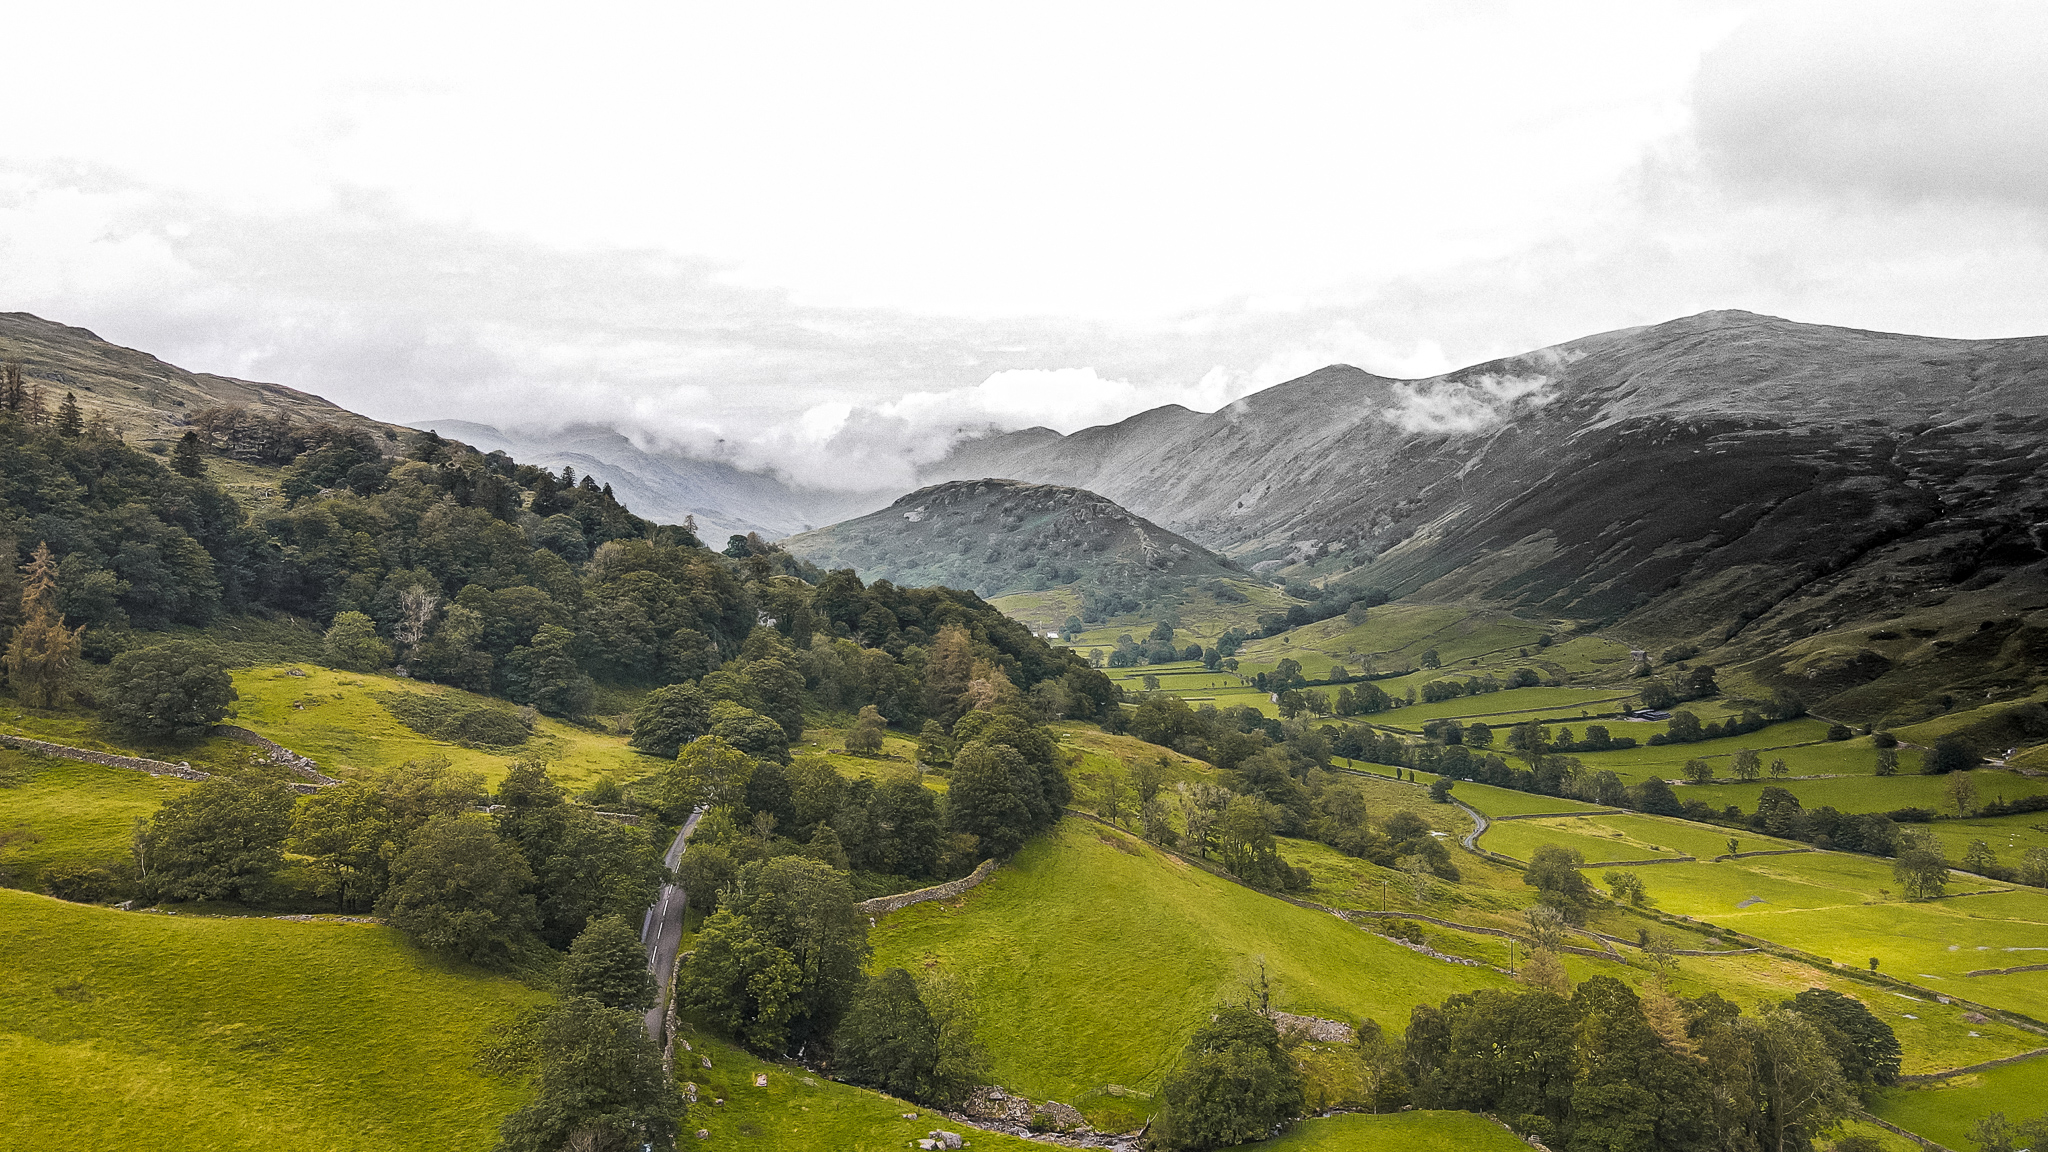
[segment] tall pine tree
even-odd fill
[[[46,543],[40,543],[25,569],[26,577],[21,603],[23,620],[0,658],[17,695],[31,707],[54,708],[67,701],[70,676],[79,659],[83,627],[67,628],[57,607],[57,580],[58,566]]]
[[[56,417],[56,430],[60,436],[67,438],[77,438],[84,432],[84,423],[82,413],[74,393],[67,392]]]

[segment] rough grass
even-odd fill
[[[1093,1089],[1113,1083],[1147,1091],[1155,1088],[1205,1010],[1219,1001],[1243,997],[1245,981],[1264,957],[1278,1008],[1319,1016],[1404,1022],[1412,1005],[1501,981],[1494,973],[1428,960],[1323,913],[1303,909],[1230,883],[1097,824],[1071,819],[1031,844],[992,880],[955,901],[920,905],[885,917],[873,934],[874,967],[944,965],[961,973],[975,988],[998,1081],[1034,1097],[1073,1101]]]
[[[1950,1148],[1963,1149],[1975,1146],[1968,1139],[1975,1121],[1993,1111],[2003,1111],[2009,1119],[2032,1118],[2048,1112],[2048,1056],[1985,1071],[1947,1079],[1932,1085],[1888,1090],[1882,1092],[1870,1110],[1875,1115]]]
[[[1525,1152],[1528,1146],[1501,1125],[1476,1113],[1445,1111],[1414,1111],[1375,1116],[1354,1114],[1308,1120],[1294,1126],[1284,1134],[1255,1146],[1280,1152]]]
[[[0,788],[0,831],[23,826],[41,839],[32,843],[17,843],[0,856],[0,871],[12,871],[20,885],[38,890],[43,869],[58,864],[113,862],[117,867],[129,861],[133,820],[153,815],[162,802],[194,786],[189,782],[94,764],[37,756],[9,749],[0,749],[0,774],[9,782]]]
[[[477,748],[425,736],[402,723],[376,698],[383,693],[446,695],[477,707],[502,707],[502,703],[454,689],[392,677],[334,671],[307,664],[261,666],[232,673],[240,697],[237,723],[317,761],[323,771],[341,778],[431,755],[445,756],[455,767],[480,771],[495,785],[516,758],[537,757],[548,760],[554,779],[573,790],[585,789],[607,771],[629,780],[658,768],[659,761],[631,750],[623,739],[541,716],[530,739],[518,749]]]
[[[496,1125],[524,1096],[522,1085],[480,1076],[472,1064],[491,1028],[542,997],[514,980],[444,963],[412,949],[394,931],[370,925],[124,913],[0,889],[0,1084],[0,1147],[58,1151],[128,1147],[267,1150],[279,1148],[354,1150],[484,1148],[494,1143]]]

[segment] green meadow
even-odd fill
[[[473,1063],[492,1029],[542,997],[513,979],[451,964],[418,952],[392,930],[365,924],[127,913],[0,889],[0,952],[10,959],[0,975],[0,1147],[93,1151],[114,1147],[361,1150],[482,1148],[494,1143],[498,1120],[522,1101],[524,1085],[483,1077]]]
[[[898,1152],[937,1128],[959,1131],[977,1148],[1013,1152],[1046,1147],[1027,1140],[981,1129],[966,1129],[914,1103],[824,1079],[799,1066],[766,1061],[686,1024],[678,1033],[691,1050],[677,1049],[676,1080],[696,1086],[698,1099],[683,1122],[682,1146],[695,1145],[695,1131],[707,1131],[709,1147],[772,1150],[846,1150],[850,1152]],[[766,1077],[766,1085],[756,1084],[756,1077]]]
[[[1485,815],[1495,817],[1542,813],[1589,812],[1603,811],[1598,806],[1564,798],[1552,797],[1471,782],[1458,781],[1451,796]]]
[[[1960,861],[1973,841],[1982,840],[2000,862],[2015,867],[2026,851],[2035,848],[2048,848],[2048,811],[2008,816],[1963,820],[1945,820],[1922,826],[1933,834],[1951,860]]]
[[[402,693],[449,701],[459,707],[510,706],[455,689],[394,677],[334,671],[306,663],[238,669],[231,674],[240,697],[235,722],[314,760],[330,775],[345,776],[435,754],[447,758],[455,767],[480,771],[492,785],[502,778],[514,760],[528,756],[547,759],[555,779],[574,790],[588,787],[607,771],[629,779],[650,772],[657,762],[630,749],[623,738],[542,716],[535,719],[532,738],[517,748],[475,747],[433,738],[406,726],[377,698],[379,694]]]
[[[1732,804],[1753,812],[1764,787],[1781,787],[1798,798],[1805,808],[1831,806],[1848,813],[1883,812],[1916,807],[1947,814],[1956,813],[1949,791],[1951,777],[1914,774],[1889,777],[1853,776],[1808,780],[1733,782],[1704,785],[1680,784],[1676,789],[1680,800],[1700,799],[1718,810]],[[1975,787],[1977,805],[1997,798],[2014,799],[2048,793],[2048,777],[2030,777],[1999,769],[1981,768],[1965,774]]]
[[[122,866],[129,860],[133,821],[153,815],[160,803],[194,786],[172,777],[156,777],[130,770],[34,755],[0,747],[0,831],[23,827],[38,839],[18,842],[0,851],[0,871],[12,872],[20,885],[39,890],[42,870],[53,865],[110,862]]]
[[[1994,1069],[1945,1079],[1930,1085],[1890,1089],[1881,1094],[1871,1110],[1873,1114],[1952,1149],[1971,1148],[1970,1133],[1977,1120],[1992,1111],[2003,1111],[2009,1119],[2035,1118],[2048,1111],[2048,1055]]]
[[[1677,860],[1683,853],[1666,843],[1640,841],[1623,832],[1581,817],[1526,819],[1494,823],[1479,841],[1482,847],[1522,860],[1530,859],[1539,845],[1553,844],[1577,851],[1590,866],[1606,862],[1657,859]]]
[[[1352,1020],[1369,1016],[1398,1026],[1414,1005],[1506,979],[1489,971],[1451,965],[1418,955],[1324,913],[1296,907],[1231,883],[1100,825],[1071,818],[1026,848],[991,880],[956,901],[925,903],[884,917],[872,935],[875,968],[942,965],[962,975],[975,991],[998,1082],[1033,1096],[1075,1102],[1110,1084],[1149,1092],[1158,1085],[1208,1005],[1244,997],[1260,958],[1264,960],[1276,1007],[1304,1014]]]

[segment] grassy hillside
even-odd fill
[[[437,703],[444,709],[494,708],[511,711],[511,705],[455,689],[396,677],[333,671],[309,663],[237,669],[232,675],[240,697],[235,722],[317,761],[326,773],[344,777],[358,771],[387,767],[428,755],[443,755],[457,767],[481,771],[494,785],[516,758],[532,756],[547,759],[557,781],[573,789],[586,788],[607,771],[629,779],[650,772],[659,763],[630,749],[623,738],[541,716],[534,718],[533,736],[522,745],[473,747],[432,737],[405,725],[379,697],[393,693]]]
[[[1325,914],[1299,908],[1224,881],[1102,826],[1069,818],[1053,833],[1034,842],[994,878],[957,901],[921,905],[885,917],[873,934],[874,967],[943,965],[962,974],[975,989],[998,1082],[1033,1096],[1075,1102],[1107,1084],[1153,1091],[1209,1005],[1242,996],[1260,958],[1266,962],[1276,1007],[1313,1016],[1404,1022],[1412,1005],[1505,980],[1488,970],[1454,966],[1418,955]]]
[[[449,965],[415,951],[390,929],[358,924],[125,913],[0,889],[0,1070],[0,1146],[88,1152],[113,1147],[364,1150],[483,1148],[494,1142],[497,1122],[524,1096],[522,1086],[481,1076],[471,1065],[491,1029],[540,997],[512,979]]]
[[[162,802],[194,786],[172,777],[155,777],[130,770],[33,755],[0,747],[0,829],[24,828],[38,838],[0,851],[0,872],[11,873],[17,885],[40,890],[42,870],[52,865],[112,862],[123,866],[129,861],[133,821],[151,816]]]

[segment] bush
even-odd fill
[[[108,868],[96,864],[80,863],[65,863],[44,869],[42,877],[46,892],[57,898],[76,903],[101,903],[121,893],[127,888],[127,883]]]
[[[125,652],[115,657],[107,672],[101,698],[101,715],[113,726],[138,737],[192,739],[205,735],[210,727],[229,714],[231,702],[239,698],[222,664],[207,650],[187,642],[176,642]]]

